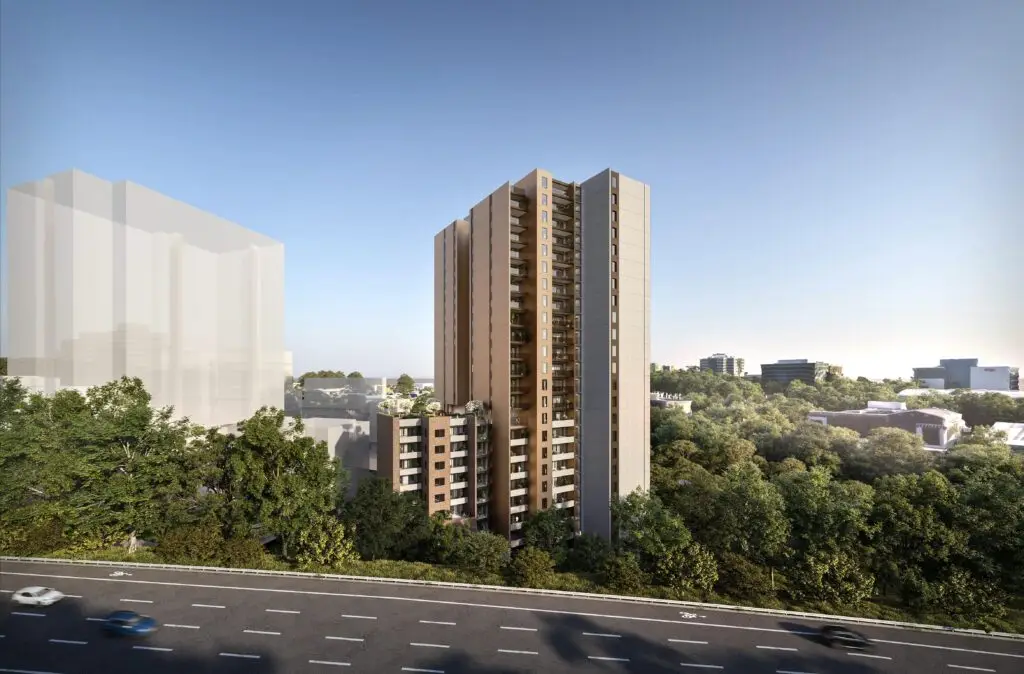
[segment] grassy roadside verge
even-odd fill
[[[651,586],[636,595],[656,598],[775,609],[964,628],[1024,634],[1024,601],[1019,600],[1008,607],[1007,614],[1001,618],[972,621],[937,613],[917,613],[879,599],[840,607],[814,603],[800,604],[779,599],[754,602],[743,601],[713,593],[707,596],[685,595],[669,592],[662,587]],[[417,562],[383,560],[354,562],[338,568],[299,568],[271,555],[266,555],[260,564],[249,568],[358,576],[367,578],[416,580],[514,587],[502,574],[478,575],[460,569]],[[163,564],[167,562],[147,548],[131,554],[119,549],[94,551],[60,550],[38,557],[56,559]],[[613,595],[612,591],[591,578],[569,573],[555,573],[542,587],[546,589]],[[228,566],[205,562],[205,566]]]

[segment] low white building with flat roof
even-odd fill
[[[992,431],[1005,433],[1007,438],[1006,442],[1010,446],[1012,450],[1024,452],[1024,423],[997,422],[992,425]]]

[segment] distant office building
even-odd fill
[[[931,408],[912,410],[908,410],[905,403],[895,402],[877,402],[871,401],[866,409],[842,411],[813,411],[808,416],[808,420],[828,426],[836,426],[856,431],[862,436],[867,436],[872,431],[878,428],[898,428],[918,435],[928,447],[936,449],[946,449],[957,441],[966,429],[962,415],[948,410]]]
[[[404,416],[379,412],[375,420],[377,476],[389,478],[398,492],[415,492],[422,495],[429,513],[448,512],[455,519],[476,518],[478,528],[487,530],[489,520],[489,481],[490,465],[489,420],[485,414],[467,414],[463,411],[445,415]],[[526,512],[527,474],[526,438],[518,434],[511,437],[510,480],[512,530],[522,529],[523,516]]]
[[[655,392],[651,392],[651,407],[656,408],[669,409],[667,408],[681,409],[687,415],[692,414],[692,400],[687,399],[685,396],[677,394],[670,394]]]
[[[701,371],[709,371],[721,375],[729,375],[739,377],[745,376],[745,361],[741,358],[737,358],[719,353],[706,358],[701,358],[699,367]]]
[[[503,185],[435,236],[435,381],[438,400],[449,406],[480,399],[490,405],[493,425],[488,496],[491,529],[509,535],[514,546],[523,540],[512,526],[524,503],[530,513],[556,506],[570,511],[584,531],[611,536],[610,500],[650,486],[650,187],[608,169],[581,183],[565,182],[537,169],[514,184]],[[515,486],[526,472],[525,491]],[[524,451],[528,460],[516,461]]]
[[[938,366],[913,368],[913,379],[920,381],[922,388],[951,390],[960,389],[998,391],[1019,390],[1019,369],[1015,367],[1001,366],[978,366],[979,359],[941,359]]]
[[[262,406],[283,407],[286,371],[284,337],[284,248],[281,243],[131,182],[111,183],[75,169],[11,189],[8,194],[7,245],[9,344],[9,375],[18,376],[30,387],[48,394],[62,388],[86,388],[126,376],[141,378],[157,407],[173,406],[176,413],[204,425],[219,426],[245,419]]]
[[[842,368],[822,362],[812,362],[806,359],[797,359],[795,360],[780,360],[775,363],[761,365],[761,382],[765,384],[772,382],[786,386],[794,381],[799,381],[805,384],[810,385],[823,381],[830,377],[842,376]]]

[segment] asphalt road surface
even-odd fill
[[[643,605],[611,600],[568,599],[470,590],[452,590],[364,582],[131,569],[77,565],[0,562],[0,674],[79,674],[239,672],[258,674],[349,672],[430,674],[593,673],[732,672],[739,674],[955,674],[1024,672],[1024,641],[885,628],[855,627],[875,641],[875,647],[865,654],[829,649],[814,636],[821,623],[730,612]],[[97,619],[114,609],[131,609],[154,617],[164,625],[156,635],[142,640],[103,637]],[[69,595],[62,603],[46,608],[18,607],[9,602],[10,592],[32,584],[54,587]]]

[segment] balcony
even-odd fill
[[[524,359],[524,353],[522,349],[516,348],[512,348],[510,351],[510,359],[514,361],[519,361]]]
[[[573,256],[568,254],[553,254],[552,257],[552,261],[555,266],[572,266],[574,262]]]
[[[512,309],[510,312],[510,325],[514,327],[524,327],[526,324],[525,318],[523,312],[520,310]]]
[[[557,509],[564,509],[573,508],[575,505],[575,500],[568,498],[563,498],[565,499],[555,501],[553,506]]]
[[[525,237],[521,236],[522,235],[513,232],[510,236],[510,246],[513,251],[517,251],[525,247],[526,245]]]
[[[556,484],[553,489],[553,494],[563,494],[573,492],[575,491],[575,484],[571,483],[560,485]]]
[[[560,250],[571,251],[573,248],[573,238],[566,236],[564,237],[556,236],[553,239],[553,248],[556,250]]]
[[[510,340],[511,344],[516,345],[526,344],[529,340],[529,334],[526,330],[520,329],[511,329]]]
[[[528,504],[522,504],[518,505],[510,505],[510,514],[525,513],[528,509]]]
[[[510,267],[510,278],[518,280],[522,280],[526,278],[527,274],[525,262],[520,261],[520,264],[512,264]]]
[[[516,406],[511,407],[510,422],[510,428],[526,428],[526,416],[525,411],[529,409],[529,405],[524,402],[517,402]]]
[[[511,283],[510,286],[510,295],[514,298],[521,298],[525,291],[524,287],[517,283]]]
[[[510,464],[522,463],[528,460],[528,454],[525,452],[520,452],[518,453],[512,453],[510,456]]]
[[[568,302],[564,302],[555,301],[552,305],[552,310],[554,314],[559,315],[570,315],[573,313],[573,309],[572,305]]]
[[[526,197],[524,196],[513,194],[510,200],[510,209],[512,217],[519,218],[526,214],[527,210],[526,205]]]
[[[520,232],[525,231],[526,227],[525,223],[522,222],[519,217],[512,216],[510,219],[510,230],[514,232]]]

